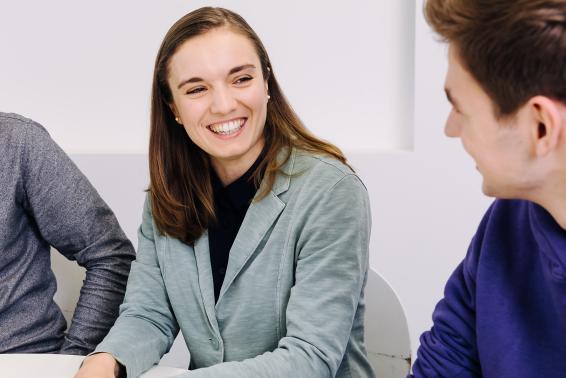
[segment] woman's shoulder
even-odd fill
[[[329,176],[343,177],[349,175],[355,175],[355,172],[346,164],[329,154],[317,153],[296,149],[294,152],[294,158],[293,171],[298,172],[303,172],[307,171],[313,173]]]
[[[314,153],[298,149],[294,151],[291,175],[296,178],[297,183],[302,181],[304,184],[320,190],[323,187],[332,187],[338,183],[345,180],[355,182],[363,187],[363,184],[355,172],[346,164],[331,155],[319,153]]]

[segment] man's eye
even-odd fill
[[[242,77],[238,77],[240,78],[236,79],[234,83],[237,84],[244,84],[244,83],[252,80],[253,78],[249,76],[244,76]]]
[[[204,92],[206,89],[203,87],[198,87],[193,89],[192,89],[186,92],[188,93],[185,94],[198,94]]]

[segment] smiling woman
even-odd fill
[[[265,184],[259,195],[259,199],[269,192],[280,169],[287,161],[293,147],[333,157],[344,164],[346,160],[338,148],[315,137],[304,127],[286,100],[275,77],[268,54],[258,36],[240,16],[234,13],[216,8],[203,8],[188,14],[173,25],[165,37],[157,57],[153,82],[150,149],[151,201],[154,220],[160,230],[187,243],[193,243],[215,218],[212,191],[212,181],[201,178],[214,167],[214,172],[225,186],[243,175],[264,149],[265,155],[250,173],[257,185],[264,179]]]
[[[173,88],[171,108],[178,122],[183,125],[190,139],[211,157],[211,163],[224,185],[229,184],[244,173],[258,157],[264,145],[263,131],[266,119],[268,96],[268,85],[261,72],[261,64],[253,46],[249,39],[224,27],[190,39],[182,44],[172,58],[169,67],[169,88]]]
[[[277,82],[269,57],[257,35],[239,15],[225,9],[207,7],[191,12],[175,23],[166,35],[156,58],[152,95],[150,151],[150,184],[139,235],[140,244],[119,319],[94,354],[87,359],[76,377],[118,376],[121,367],[129,376],[137,376],[159,361],[181,329],[190,353],[190,377],[373,377],[363,341],[364,289],[367,274],[370,215],[367,191],[338,148],[315,137],[304,127],[287,102]]]

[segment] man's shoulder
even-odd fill
[[[48,137],[49,135],[46,129],[38,123],[21,115],[14,113],[6,113],[0,112],[0,134],[2,134],[4,140],[23,140],[28,136],[33,136]]]
[[[534,204],[528,200],[508,199],[496,199],[487,210],[480,223],[472,241],[471,255],[475,256],[472,260],[477,260],[482,255],[490,251],[495,251],[500,258],[519,249],[523,249],[525,244],[529,244],[533,241],[531,227],[531,208]]]
[[[17,157],[28,156],[35,153],[41,153],[51,150],[56,143],[52,140],[48,132],[42,125],[35,121],[18,114],[12,113],[4,113],[0,112],[0,155]]]
[[[517,224],[523,223],[527,220],[529,208],[534,204],[528,200],[516,199],[496,199],[492,204],[486,213],[481,223],[486,223],[486,226],[509,226],[516,229]]]

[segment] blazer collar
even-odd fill
[[[216,308],[221,302],[223,297],[246,263],[256,250],[285,207],[285,203],[278,197],[289,189],[292,176],[298,172],[295,166],[297,154],[296,149],[292,148],[287,160],[276,177],[271,191],[261,200],[252,202],[250,206],[230,251],[230,255],[226,273],[218,300],[215,305],[214,290],[207,230],[193,245],[197,267],[199,284],[204,307],[211,329],[220,335],[216,314]],[[278,159],[284,159],[287,155],[286,150],[281,150],[278,155]]]
[[[285,163],[281,168],[275,180],[271,191],[273,195],[278,196],[288,190],[290,183],[292,175],[295,174],[295,162],[297,153],[295,149],[292,148]],[[278,153],[277,159],[281,160],[286,159],[288,150],[284,149]],[[261,187],[259,191],[261,193]]]
[[[241,225],[230,251],[230,255],[226,272],[222,287],[217,301],[216,306],[221,302],[223,297],[243,267],[256,250],[285,207],[285,203],[278,196],[287,191],[290,185],[291,178],[295,161],[296,153],[295,149],[291,149],[288,159],[282,167],[281,172],[277,174],[274,184],[270,192],[261,200],[252,202]],[[278,159],[284,159],[287,155],[287,151],[284,150],[278,153]]]
[[[297,153],[295,149],[291,149],[287,160],[281,168],[275,179],[273,187],[265,197],[258,201],[252,202],[247,212],[231,249],[226,273],[218,299],[215,306],[214,290],[210,259],[210,255],[207,230],[195,243],[194,248],[199,277],[201,294],[209,323],[212,328],[219,332],[215,308],[221,303],[222,299],[246,263],[256,250],[285,207],[285,203],[278,197],[289,189],[292,175],[296,174],[295,163]],[[287,150],[283,150],[278,153],[278,159],[283,159],[287,157]],[[260,186],[258,193],[262,191]]]

